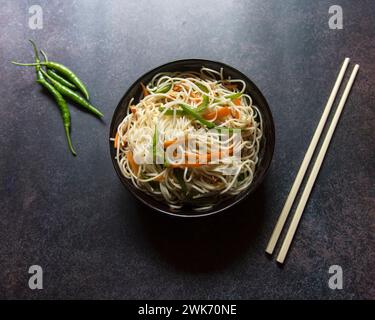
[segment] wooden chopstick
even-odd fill
[[[283,263],[287,254],[302,215],[315,181],[318,174],[326,153],[337,124],[351,89],[359,69],[359,65],[355,65],[351,75],[343,93],[343,94],[328,130],[311,172],[298,205],[292,220],[285,238],[277,258],[277,262]]]
[[[345,59],[328,100],[318,125],[309,146],[294,182],[288,196],[277,222],[267,246],[266,251],[268,254],[272,254],[279,238],[282,230],[294,201],[304,177],[322,132],[334,102],[347,68],[350,60],[349,58],[345,58]]]

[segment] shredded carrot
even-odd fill
[[[214,158],[215,159],[221,159],[223,156],[228,155],[233,155],[233,147],[231,147],[227,152],[219,151],[217,151],[213,153],[201,154],[185,153],[185,157],[187,161],[189,158],[194,158],[195,156],[195,162],[191,162],[175,164],[170,164],[170,167],[175,168],[194,168],[206,165],[210,165],[210,161]]]
[[[167,148],[172,145],[176,142],[177,142],[177,138],[172,139],[174,140],[169,140],[164,142],[164,148]]]
[[[207,156],[207,162],[211,161],[212,159],[213,158],[220,159],[225,155],[232,155],[233,153],[233,149],[232,147],[226,152],[221,151],[213,153],[208,153]],[[215,157],[213,156],[214,154],[215,156]]]
[[[117,149],[118,147],[118,142],[119,136],[117,131],[114,139],[114,148]]]
[[[225,106],[226,107],[221,107],[216,111],[210,112],[206,112],[208,113],[203,114],[203,118],[207,120],[210,120],[215,118],[215,117],[217,113],[217,120],[221,120],[223,118],[227,116],[231,113],[231,111],[229,107]]]
[[[181,86],[179,85],[174,85],[173,90],[175,91],[179,91],[177,92],[181,91]]]
[[[137,118],[137,110],[135,106],[131,106],[130,109],[132,114],[135,118],[136,120]]]
[[[163,175],[156,177],[153,181],[161,182],[165,180],[165,178],[164,173]]]
[[[145,96],[149,95],[149,93],[145,85],[141,82],[140,84],[141,84],[142,89],[144,97],[147,97]]]
[[[138,171],[139,167],[137,163],[135,161],[133,157],[133,155],[131,151],[128,151],[127,154],[126,153],[129,162],[131,171],[136,175],[138,175]]]
[[[207,113],[203,114],[203,118],[207,120],[211,120],[215,118],[216,114],[216,112],[205,112]],[[217,117],[218,119],[218,114]]]
[[[235,98],[237,99],[233,99],[233,103],[238,106],[242,105],[241,104],[241,98]]]
[[[199,158],[199,162],[208,162],[212,160],[212,158],[219,159],[223,157],[225,155],[232,155],[233,153],[233,147],[229,148],[228,152],[221,151],[217,151],[213,153],[208,153],[205,155],[200,155]]]
[[[187,137],[183,136],[181,137],[171,139],[173,140],[168,140],[164,142],[164,147],[165,149],[176,143],[182,143],[184,141],[186,144],[187,142]]]
[[[192,91],[190,95],[190,97],[195,98],[197,98],[198,97],[196,93]]]

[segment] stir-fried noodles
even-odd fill
[[[128,105],[128,113],[118,127],[114,143],[117,150],[117,161],[123,175],[132,181],[134,186],[162,201],[166,201],[171,208],[179,209],[185,204],[189,204],[194,210],[203,211],[210,208],[220,200],[237,194],[249,187],[252,182],[257,165],[262,133],[262,117],[247,91],[245,82],[238,79],[224,79],[222,69],[220,72],[203,67],[199,72],[159,73],[143,88],[143,97],[137,104],[133,98]]]

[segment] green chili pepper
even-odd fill
[[[40,60],[38,52],[36,45],[33,41],[29,39],[29,40],[33,47],[35,57],[35,61],[36,63],[40,63]],[[45,80],[43,74],[41,73],[41,69],[40,65],[36,65],[35,67],[37,78],[37,80]]]
[[[167,93],[172,88],[172,84],[171,83],[169,84],[164,85],[155,91],[153,92],[156,93]]]
[[[47,74],[48,74],[54,79],[58,81],[63,85],[71,89],[76,90],[77,88],[75,85],[68,81],[64,78],[59,75],[51,69],[48,69],[47,67]],[[40,50],[40,51],[44,57],[46,63],[47,62],[49,61],[46,53],[42,50]]]
[[[76,90],[77,88],[76,86],[59,75],[52,70],[51,69],[47,69],[47,73],[50,77],[59,82],[63,85],[73,90]]]
[[[212,122],[210,122],[202,118],[200,114],[199,114],[188,106],[189,105],[184,104],[180,104],[181,107],[186,113],[194,118],[202,124],[208,127],[209,128],[214,128],[215,126],[216,125]]]
[[[37,49],[35,43],[31,40],[29,40],[33,46],[35,57],[35,62],[38,63],[35,67],[37,78],[36,82],[42,86],[52,95],[56,102],[59,108],[62,117],[68,144],[70,150],[73,155],[76,156],[76,152],[74,150],[71,142],[70,131],[70,113],[66,102],[60,93],[49,83],[45,79],[41,71],[41,67],[39,65],[40,60]]]
[[[169,109],[165,111],[164,115],[173,116],[174,114],[174,109]],[[176,115],[186,115],[186,112],[182,110],[176,110]],[[164,107],[159,107],[159,109],[162,113],[165,109]]]
[[[70,113],[66,102],[60,93],[49,83],[44,79],[38,79],[37,82],[45,88],[52,95],[56,102],[60,110],[61,115],[62,117],[66,135],[70,151],[76,157],[76,153],[73,148],[70,136]]]
[[[197,106],[197,110],[196,111],[200,113],[204,111],[205,111],[208,106],[209,102],[209,97],[204,95],[202,99],[203,99],[201,103]]]
[[[49,69],[53,69],[54,70],[63,76],[69,81],[75,85],[83,94],[86,99],[89,100],[89,94],[85,86],[81,80],[75,75],[75,73],[65,66],[61,64],[56,62],[50,61],[35,63],[20,63],[12,61],[13,64],[21,66],[32,66],[41,65],[45,66]]]
[[[197,106],[197,112],[202,112],[208,107],[209,101],[209,97],[207,95],[203,95],[201,104]],[[210,91],[205,86],[198,82],[199,83],[195,83],[204,93],[208,93]]]
[[[157,132],[157,128],[155,125],[155,128],[153,138],[153,158],[156,163],[156,158],[157,150],[156,152],[157,144],[158,136]]]
[[[35,43],[30,39],[29,38],[29,42],[32,44],[34,52],[35,58],[35,62],[39,64],[40,63],[40,59],[39,57],[37,48]],[[37,79],[42,78],[43,78],[43,76],[40,72],[40,65],[36,65],[35,68],[35,69],[37,73]]]
[[[209,91],[206,86],[202,85],[202,84],[198,82],[196,83],[195,83],[197,87],[201,90],[206,93],[210,92]]]
[[[170,165],[167,159],[165,157],[164,159],[163,168],[168,168]]]
[[[72,154],[76,156],[76,154],[72,146],[70,135],[70,115],[69,110],[66,103],[64,99],[58,91],[49,83],[45,79],[40,69],[40,65],[35,66],[37,77],[36,82],[42,86],[52,95],[56,102],[59,107],[63,120],[65,130],[68,142],[69,148]],[[40,60],[36,47],[35,43],[31,40],[29,40],[33,46],[35,55],[35,61],[38,63]]]
[[[239,130],[239,131],[243,130],[239,128],[235,128],[223,127],[225,126],[221,127],[215,126],[217,127],[213,128],[219,131],[226,130],[229,132],[234,132],[234,130]]]
[[[232,128],[215,126],[215,124],[204,119],[203,118],[199,119],[197,119],[196,116],[199,116],[200,118],[200,115],[196,113],[196,111],[192,109],[189,110],[196,114],[194,115],[186,110],[186,109],[182,110],[176,110],[176,115],[180,115],[181,116],[186,115],[190,115],[190,116],[195,118],[199,121],[202,122],[201,120],[205,122],[209,123],[209,125],[207,125],[204,123],[209,129],[213,128],[219,131],[226,130],[230,131],[228,132],[232,132],[236,129],[237,130],[242,130],[239,128]],[[166,115],[173,116],[174,110],[170,109],[168,109],[164,114]],[[159,110],[162,112],[166,109],[162,107],[159,107]],[[186,105],[185,106],[186,108],[190,108]],[[180,106],[182,107],[181,103]]]
[[[102,113],[93,106],[87,101],[75,92],[68,88],[63,85],[59,82],[50,77],[44,70],[41,70],[43,74],[62,95],[67,97],[88,110],[94,114],[100,117],[104,116],[103,115]]]
[[[232,94],[230,94],[225,96],[225,98],[230,99],[236,99],[241,97],[242,95],[242,93],[240,92]]]

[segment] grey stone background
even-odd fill
[[[375,298],[374,281],[374,98],[375,52],[374,43],[375,1],[296,1],[291,0],[165,1],[148,0],[132,1],[39,1],[0,1],[0,56],[1,60],[0,115],[0,298],[57,298],[148,298],[152,299],[189,298],[354,299]],[[183,58],[202,58],[221,61],[241,70],[257,84],[269,102],[276,124],[276,149],[268,176],[261,188],[250,198],[232,210],[211,218],[196,220],[173,219],[151,211],[136,201],[121,185],[112,167],[107,140],[111,116],[122,95],[135,79],[150,69],[164,63]],[[347,55],[362,66],[333,139],[284,267],[280,268],[263,252],[322,112],[342,61]],[[68,151],[59,112],[53,102],[34,82],[33,69],[12,66],[9,60],[31,61],[33,53],[27,38],[33,38],[53,59],[69,66],[87,83],[93,102],[106,114],[104,123],[72,106],[72,136],[78,157],[74,159]],[[344,273],[344,290],[334,291],[328,288],[328,267],[334,264],[342,265]],[[29,265],[40,264],[44,270],[44,289],[32,291],[27,286]],[[28,26],[28,7],[33,4],[40,4],[44,11],[44,29],[31,31]],[[328,8],[334,4],[341,5],[344,12],[344,30],[330,30]]]

